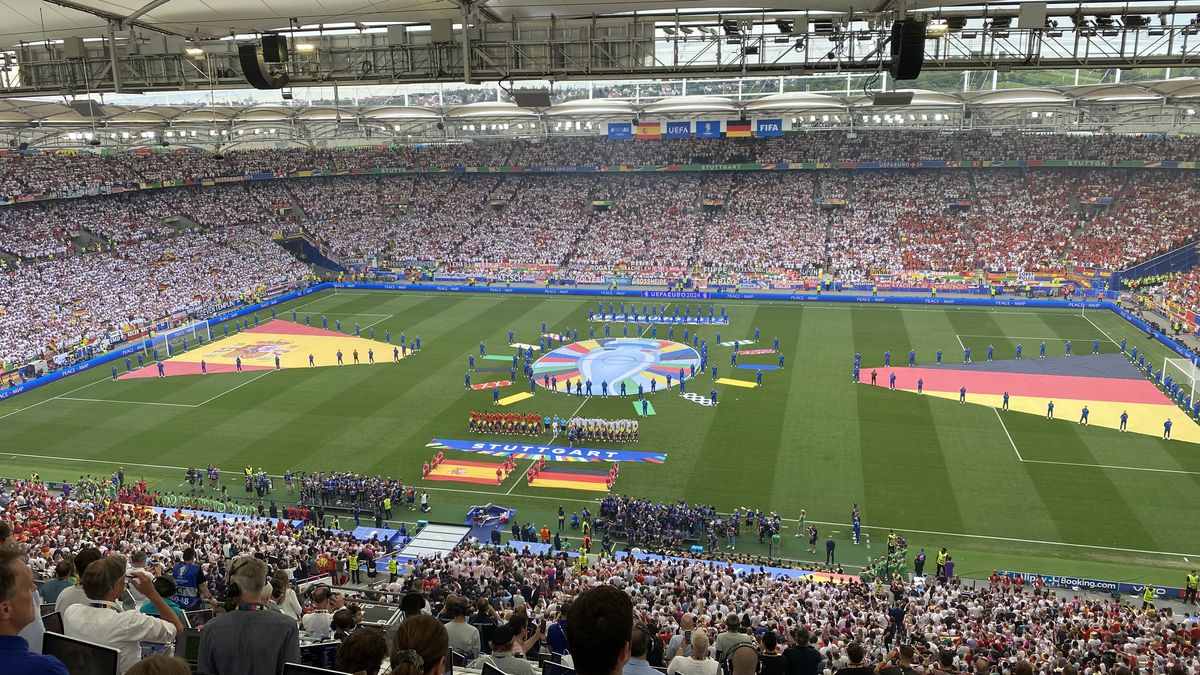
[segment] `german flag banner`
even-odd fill
[[[752,126],[750,121],[728,121],[726,124],[726,137],[752,137]]]
[[[583,490],[605,492],[609,490],[608,486],[609,472],[565,466],[556,466],[551,470],[544,470],[540,472],[530,485],[534,487]]]

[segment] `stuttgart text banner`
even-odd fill
[[[660,464],[666,461],[666,453],[654,453],[633,451],[532,444],[484,442],[464,440],[434,439],[425,446],[432,449],[462,451],[493,456],[520,459],[545,457],[554,461],[595,462],[601,461],[622,462],[646,462]]]

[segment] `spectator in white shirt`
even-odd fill
[[[687,656],[679,655],[672,659],[667,668],[668,675],[717,675],[719,668],[718,664],[714,659],[708,658],[709,639],[703,631],[691,632],[691,654]]]
[[[156,617],[136,611],[124,612],[117,600],[125,592],[127,564],[123,556],[114,554],[91,563],[82,576],[82,586],[88,598],[87,604],[71,605],[63,615],[65,632],[68,636],[113,647],[119,650],[118,673],[124,675],[141,657],[140,642],[170,643],[183,628],[176,614],[166,603],[156,590],[148,574],[134,574],[129,577],[131,584],[155,606],[160,615]]]
[[[332,612],[341,606],[340,597],[332,592],[328,586],[320,585],[313,588],[310,597],[313,604],[313,612],[304,616],[301,623],[308,637],[312,639],[328,639],[332,633],[331,625],[332,617]]]

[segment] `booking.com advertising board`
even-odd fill
[[[1035,580],[1040,578],[1043,584],[1048,587],[1108,593],[1132,594],[1141,597],[1146,587],[1144,584],[1082,578],[1011,571],[1000,571],[1001,576],[1016,580],[1021,579],[1026,584],[1033,584]],[[1184,597],[1184,589],[1176,587],[1160,586],[1152,586],[1155,590],[1155,596],[1160,599],[1176,599]]]

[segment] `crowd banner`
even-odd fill
[[[1039,578],[1044,585],[1050,587],[1124,594],[1132,594],[1141,597],[1147,585],[1133,583],[1065,576],[1050,575],[1004,570],[999,575],[1015,580],[1020,580],[1027,584],[1032,584]],[[1185,592],[1183,588],[1153,585],[1156,597],[1162,599],[1180,599],[1184,597]]]

